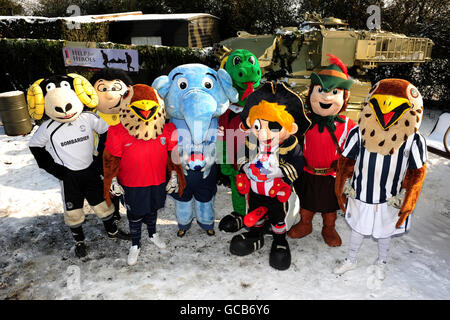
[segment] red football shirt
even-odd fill
[[[307,165],[314,168],[330,168],[333,161],[338,159],[339,155],[330,134],[325,127],[321,134],[318,129],[318,125],[315,125],[307,131],[304,138],[303,152]],[[336,129],[334,133],[342,150],[349,132],[356,124],[352,120],[347,117],[340,115],[339,117],[347,121],[343,123],[335,121]],[[314,174],[312,171],[305,167],[303,170],[309,173]],[[330,175],[337,176],[334,171],[325,175]]]
[[[162,133],[154,139],[146,141],[131,136],[125,128],[120,124],[108,127],[107,140],[104,148],[114,156],[121,158],[118,178],[120,183],[128,187],[142,187],[154,185],[158,185],[166,181],[166,172],[168,157],[168,152],[174,149],[177,145],[178,138],[175,125],[171,123],[166,123]]]

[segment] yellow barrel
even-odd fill
[[[21,91],[11,91],[9,92],[0,93],[0,118],[3,124],[4,128],[6,134],[10,136],[25,135],[31,132],[33,125],[32,126],[30,115],[29,115],[24,93]]]

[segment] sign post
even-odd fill
[[[106,68],[112,68],[121,69],[130,72],[139,72],[138,50],[120,49],[85,48],[81,47],[63,47],[62,51],[66,68],[67,67],[73,67]]]

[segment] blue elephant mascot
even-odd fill
[[[233,87],[231,76],[223,69],[215,70],[203,64],[185,64],[175,68],[166,76],[161,76],[155,79],[152,85],[165,101],[166,109],[177,129],[178,137],[178,148],[181,164],[186,180],[186,186],[181,197],[175,193],[171,194],[175,201],[178,229],[177,236],[183,237],[193,221],[195,211],[197,223],[205,230],[208,235],[214,235],[214,199],[217,189],[217,182],[216,145],[218,125],[218,117],[225,113],[231,103],[238,102],[238,91]]]

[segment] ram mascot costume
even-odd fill
[[[237,155],[243,144],[248,132],[241,120],[240,114],[243,110],[249,95],[259,87],[261,79],[261,70],[257,59],[255,55],[249,51],[244,49],[240,49],[230,52],[228,56],[223,59],[221,65],[231,76],[233,83],[239,94],[239,101],[230,105],[229,109],[219,118],[219,128],[223,135],[219,136],[218,141],[223,143],[221,147],[218,142],[218,147],[223,152],[220,168],[222,173],[230,178],[233,210],[231,213],[222,218],[219,224],[219,229],[226,232],[235,232],[244,227],[243,218],[246,213],[246,201],[244,196],[237,191],[236,184],[236,177],[239,172],[237,168]]]
[[[190,227],[194,217],[194,203],[197,222],[209,235],[214,235],[214,197],[217,190],[217,180],[216,147],[218,124],[218,117],[225,113],[231,103],[238,101],[238,91],[233,87],[230,75],[223,68],[216,71],[202,64],[185,64],[175,68],[166,76],[161,76],[155,79],[152,85],[164,99],[167,112],[171,118],[171,122],[176,126],[178,134],[178,150],[182,167],[186,178],[186,187],[182,196],[172,194],[176,207],[176,216],[178,223],[178,236],[182,238]]]
[[[30,140],[29,146],[38,166],[60,180],[64,206],[64,223],[69,226],[75,241],[75,254],[79,257],[87,256],[87,248],[84,242],[85,238],[82,227],[85,217],[83,208],[85,198],[96,215],[102,220],[107,233],[110,238],[128,239],[130,238],[118,229],[113,215],[114,206],[108,206],[103,197],[103,184],[99,173],[93,160],[94,148],[94,133],[103,134],[108,130],[108,124],[97,115],[91,112],[83,112],[84,106],[91,108],[97,107],[98,97],[94,89],[87,79],[77,74],[72,73],[65,75],[55,75],[45,79],[38,80],[29,87],[27,94],[27,98],[29,113],[36,120],[42,119],[45,114],[48,119],[42,123]]]
[[[350,132],[343,152],[339,159],[338,163],[335,188],[340,207],[345,211],[345,218],[352,229],[347,259],[333,271],[337,274],[341,274],[357,267],[356,257],[365,235],[378,239],[378,258],[374,266],[375,272],[379,280],[384,280],[386,261],[392,235],[401,235],[410,228],[410,215],[415,208],[426,174],[427,149],[425,140],[418,130],[424,114],[423,101],[420,93],[414,85],[403,79],[384,79],[375,84],[367,97],[357,125]]]

